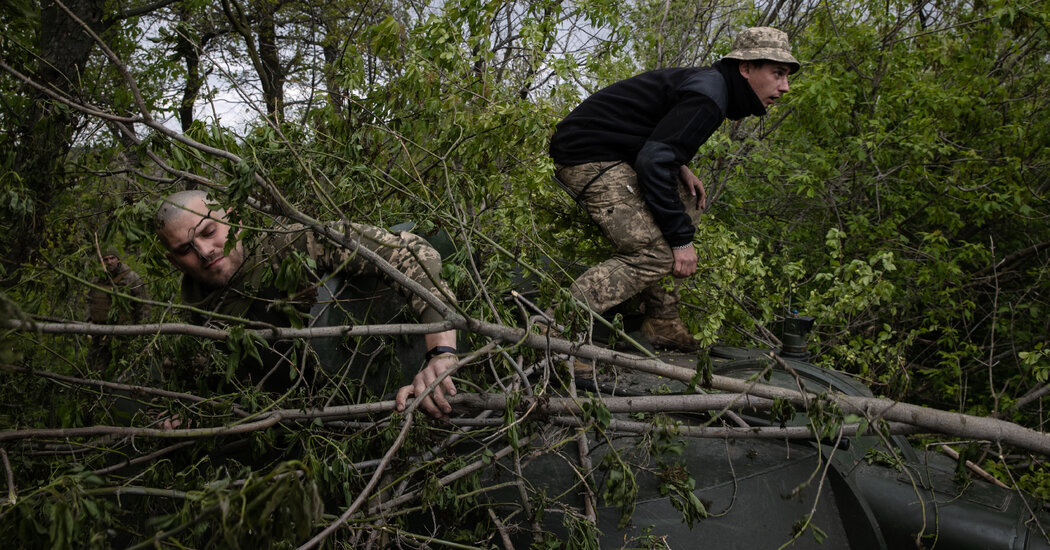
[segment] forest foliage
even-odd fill
[[[346,219],[388,227],[410,221],[421,234],[447,233],[454,246],[442,271],[459,298],[461,315],[507,327],[521,324],[518,306],[504,298],[529,283],[539,305],[554,304],[582,265],[591,265],[607,246],[569,197],[552,183],[547,144],[556,122],[584,97],[604,85],[650,68],[709,64],[728,52],[733,34],[746,26],[771,25],[786,31],[804,68],[791,79],[791,91],[764,117],[724,123],[691,164],[713,199],[697,231],[698,274],[686,282],[684,318],[705,344],[777,347],[777,324],[793,311],[815,316],[814,363],[851,374],[885,397],[1045,429],[1044,397],[1050,392],[1050,178],[1050,58],[1050,2],[997,0],[819,1],[549,1],[455,0],[446,2],[213,0],[103,2],[10,0],[0,10],[0,321],[82,322],[87,290],[101,272],[100,247],[114,244],[149,286],[152,323],[184,323],[188,313],[178,301],[179,280],[151,231],[158,198],[189,186],[211,188],[224,204],[236,206],[247,226],[262,227],[285,204],[318,221]],[[302,544],[352,504],[369,479],[369,464],[398,438],[397,421],[341,430],[317,420],[303,427],[246,432],[241,442],[259,455],[281,450],[272,468],[209,460],[217,440],[42,437],[2,443],[8,498],[0,507],[0,533],[40,547],[130,546],[162,533],[176,544],[239,547],[263,534],[275,548]],[[89,336],[16,330],[0,333],[0,430],[68,429],[96,425],[145,427],[172,411],[195,427],[230,422],[231,415],[306,406],[303,395],[270,396],[228,383],[220,392],[204,385],[205,373],[225,373],[265,343],[235,328],[226,355],[205,337],[148,333],[116,339],[114,360],[102,368],[89,362]],[[453,517],[473,504],[479,482],[470,476],[436,482],[470,461],[464,457],[422,474],[401,463],[403,479],[418,475],[417,498]],[[1041,497],[1050,495],[1044,456],[974,454],[987,469]],[[488,388],[513,372],[510,355],[541,356],[512,346],[460,371],[465,386]],[[133,394],[138,406],[125,410],[111,391],[84,381],[105,381],[204,397],[200,402],[162,393]],[[385,524],[361,522],[328,542],[349,545],[390,534]],[[506,426],[494,430],[511,452],[526,443],[535,426],[515,423],[508,408]],[[418,419],[404,453],[425,453],[443,430]],[[326,404],[352,404],[374,400],[390,388],[361,388],[356,393],[325,390]],[[463,544],[495,544],[487,526],[463,524],[455,534]],[[168,453],[145,465],[109,473],[114,464],[156,451]],[[487,338],[461,330],[461,350],[485,347]],[[614,462],[604,467],[625,476],[620,501],[630,501],[630,473]],[[115,308],[132,308],[128,296],[114,296]],[[588,541],[586,521],[572,531]],[[376,363],[396,360],[387,347]]]

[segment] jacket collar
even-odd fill
[[[722,74],[726,81],[728,99],[726,116],[731,120],[738,120],[750,115],[761,116],[766,115],[766,108],[754,92],[745,78],[740,74],[738,61],[722,59],[711,66]]]

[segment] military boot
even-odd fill
[[[688,352],[698,351],[701,347],[700,342],[696,339],[679,318],[665,319],[651,318],[647,317],[643,321],[641,329],[642,334],[653,347]]]

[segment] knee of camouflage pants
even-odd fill
[[[644,262],[644,266],[666,263],[668,273],[673,262],[670,249],[651,215],[634,171],[628,164],[620,162],[595,162],[563,168],[559,173],[565,186],[577,194],[577,200],[614,246],[617,254],[627,257],[637,255],[640,262]],[[664,265],[651,268],[663,272]]]
[[[567,167],[558,167],[557,175],[569,192],[576,194],[577,200],[616,248],[613,257],[590,269],[574,283],[571,289],[574,295],[585,302],[596,311],[601,312],[645,290],[646,315],[662,318],[676,318],[678,314],[678,281],[673,282],[674,290],[664,289],[662,279],[672,272],[674,261],[672,251],[655,222],[644,198],[634,170],[626,163],[608,162],[597,162]],[[678,194],[681,201],[694,226],[699,222],[700,211],[696,205],[696,200],[679,176]]]
[[[611,257],[590,269],[574,282],[570,290],[579,299],[600,313],[637,294],[654,282],[671,273],[674,261],[670,248],[655,223],[641,192],[634,170],[626,163],[598,162],[562,168],[557,174],[569,192],[577,194],[577,200],[617,250]]]

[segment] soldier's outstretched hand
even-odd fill
[[[452,354],[442,354],[431,358],[423,369],[414,378],[411,384],[404,386],[397,392],[395,400],[398,412],[405,410],[408,397],[413,396],[418,397],[422,395],[430,384],[455,364],[457,357]],[[436,386],[432,392],[424,398],[420,406],[434,418],[446,418],[452,409],[445,396],[456,395],[456,389],[450,375]]]

